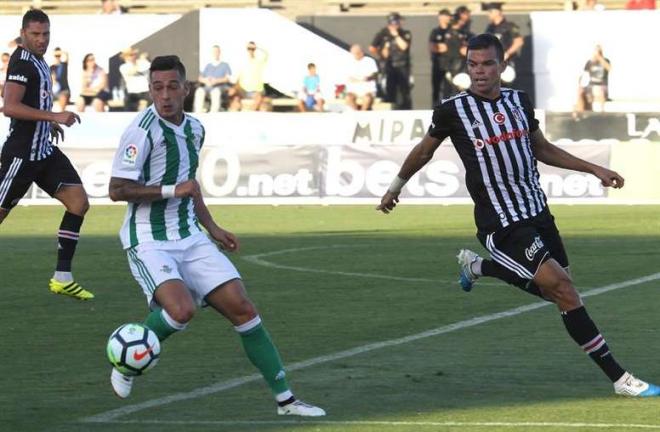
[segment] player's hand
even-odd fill
[[[623,187],[625,181],[623,177],[615,171],[607,169],[603,167],[598,166],[594,170],[593,174],[601,180],[602,186],[607,187],[612,187],[618,189]]]
[[[381,203],[375,209],[384,212],[382,213],[389,214],[394,209],[399,201],[399,193],[395,193],[387,191],[381,199]]]
[[[59,124],[63,124],[69,127],[76,123],[76,122],[80,123],[80,117],[75,113],[67,111],[64,111],[59,113],[55,113],[54,121]]]
[[[51,122],[50,125],[50,134],[55,143],[58,144],[59,142],[64,140],[64,131],[62,127],[57,123],[55,122]]]
[[[192,180],[187,180],[181,183],[176,185],[175,192],[175,198],[181,198],[190,197],[196,200],[201,194],[201,189],[199,183],[194,179],[190,179]]]
[[[230,252],[234,252],[239,250],[240,246],[239,242],[236,236],[232,233],[221,228],[217,227],[218,228],[208,232],[214,240],[218,242],[221,248]]]

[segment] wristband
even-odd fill
[[[161,186],[161,194],[163,199],[173,198],[175,197],[175,193],[176,185],[165,185]]]
[[[397,176],[396,176],[392,182],[388,189],[389,192],[394,193],[400,193],[403,187],[407,182],[409,180],[402,179],[401,177]]]

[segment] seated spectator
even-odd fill
[[[111,97],[108,88],[108,80],[106,72],[102,68],[96,64],[94,55],[88,52],[83,59],[83,65],[82,82],[80,96],[77,101],[76,105],[78,112],[83,112],[87,106],[92,106],[95,111],[100,112],[105,111],[106,103]]]
[[[123,7],[118,4],[117,0],[101,0],[101,8],[98,13],[108,15],[119,15],[127,12],[127,9]]]
[[[202,85],[196,89],[194,97],[194,113],[204,112],[205,103],[207,98],[211,99],[209,112],[217,112],[221,109],[223,97],[233,96],[233,91],[231,91],[231,68],[227,63],[220,60],[221,51],[218,45],[212,46],[212,61],[206,65],[204,69],[198,78],[198,82]]]
[[[250,41],[247,46],[248,57],[238,76],[236,88],[236,93],[232,98],[230,105],[230,110],[242,110],[242,99],[247,98],[253,99],[253,105],[249,109],[256,111],[260,111],[264,102],[264,73],[268,58],[268,53],[263,49],[258,47],[254,42]],[[265,103],[264,108],[270,105]]]
[[[656,0],[628,0],[625,6],[625,8],[629,10],[652,9],[656,9]]]
[[[320,78],[316,71],[316,67],[314,63],[309,63],[307,67],[308,73],[303,80],[303,87],[299,94],[298,106],[299,112],[314,111],[324,111],[324,100],[320,88]]]
[[[142,53],[138,58],[138,51],[134,48],[130,48],[123,51],[121,55],[124,62],[119,69],[121,75],[124,81],[126,93],[124,106],[126,111],[141,111],[145,109],[151,101],[149,94],[149,69],[151,64],[147,57],[147,53]]]
[[[604,57],[601,45],[596,45],[594,52],[591,57],[586,63],[580,79],[580,83],[578,91],[578,98],[575,110],[576,113],[580,113],[586,110],[592,110],[598,112],[602,112],[604,108],[604,104],[608,97],[608,77],[611,66],[610,60]]]
[[[52,84],[52,91],[55,101],[59,107],[59,111],[64,111],[69,103],[70,99],[70,90],[68,82],[68,53],[62,51],[60,47],[56,47],[53,54],[55,59],[50,67],[50,69]]]
[[[350,51],[354,58],[353,62],[349,68],[346,89],[346,102],[348,106],[355,110],[370,110],[372,107],[377,88],[376,87],[376,80],[378,72],[377,64],[373,58],[365,56],[363,51],[360,45],[356,44],[351,46]]]

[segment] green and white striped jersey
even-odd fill
[[[137,116],[124,132],[113,161],[112,176],[132,180],[144,185],[174,185],[195,177],[199,159],[199,153],[204,141],[205,131],[200,121],[186,114],[181,125],[177,126],[161,118],[152,104]],[[129,203],[120,236],[123,247],[127,249],[146,242],[173,240],[181,239],[201,231],[194,212],[192,200],[188,198],[170,198],[151,202]]]

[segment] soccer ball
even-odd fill
[[[122,373],[126,375],[141,375],[156,365],[159,359],[160,351],[160,344],[158,338],[154,332],[142,324],[136,323],[123,324],[113,332],[109,338],[107,345],[107,355],[110,363]]]

